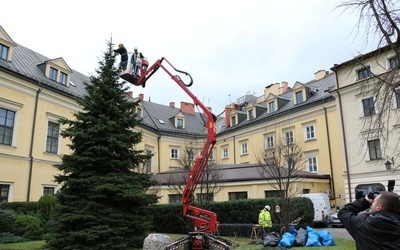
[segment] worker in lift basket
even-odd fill
[[[137,76],[139,76],[139,70],[141,66],[142,58],[144,58],[143,54],[140,52],[139,52],[137,47],[134,47],[134,52],[131,58],[131,63],[134,67],[134,74]]]
[[[119,69],[123,71],[126,70],[127,67],[128,57],[127,49],[124,47],[123,43],[119,43],[118,45],[118,49],[112,50],[116,53],[118,53],[121,57],[121,61],[119,67]]]

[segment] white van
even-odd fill
[[[325,193],[309,193],[307,194],[301,194],[298,196],[302,197],[306,197],[310,199],[313,203],[314,207],[314,218],[313,223],[321,223],[327,225],[328,225],[329,220],[329,216],[334,213],[331,207],[329,196]]]

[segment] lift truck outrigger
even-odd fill
[[[164,250],[174,250],[183,247],[190,250],[201,250],[212,249],[229,250],[229,246],[224,242],[217,239],[214,235],[217,231],[218,223],[216,213],[200,208],[191,205],[193,194],[200,180],[212,152],[213,147],[216,142],[216,127],[215,129],[216,116],[201,102],[197,98],[188,88],[193,84],[193,78],[186,72],[178,70],[166,59],[163,57],[149,67],[147,60],[143,60],[140,69],[140,75],[131,74],[128,70],[120,73],[121,78],[137,86],[145,87],[146,82],[160,67],[191,97],[195,105],[201,108],[207,118],[205,125],[207,129],[207,138],[202,150],[196,159],[193,167],[189,174],[181,199],[183,204],[183,216],[194,220],[195,231],[190,233],[183,238],[167,246]],[[172,74],[162,63],[167,62],[176,72],[184,74],[190,78],[190,83],[184,83],[179,76]]]

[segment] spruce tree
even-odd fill
[[[115,57],[112,52],[112,43],[108,41],[106,53],[104,52],[95,76],[91,76],[91,83],[86,84],[87,95],[77,100],[83,110],[74,114],[74,120],[65,119],[61,121],[67,128],[61,132],[63,137],[71,140],[70,148],[73,152],[68,155],[63,155],[61,163],[55,166],[61,173],[54,178],[62,186],[57,195],[58,200],[57,213],[55,225],[48,237],[46,247],[52,249],[126,249],[130,247],[141,247],[149,229],[151,221],[147,214],[147,206],[156,202],[157,198],[146,193],[149,187],[153,185],[149,175],[135,171],[149,156],[133,147],[142,140],[142,134],[133,130],[141,120],[135,115],[135,109],[138,103],[128,99],[125,93],[127,87],[119,81],[117,69],[114,67]]]

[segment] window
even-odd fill
[[[231,125],[234,126],[237,124],[236,121],[236,116],[232,116],[231,119]]]
[[[179,128],[183,128],[183,119],[179,118],[175,121],[177,121],[177,123],[176,127]]]
[[[400,108],[400,89],[396,89],[395,92],[396,104],[396,108]]]
[[[314,173],[318,172],[317,157],[316,155],[310,155],[306,157],[306,166],[308,171],[312,173]]]
[[[368,143],[368,148],[369,152],[370,160],[373,160],[382,159],[382,153],[380,144],[380,140],[378,139],[374,139],[376,140],[369,140]]]
[[[10,185],[2,184],[0,184],[0,203],[4,202],[8,202],[9,197]]]
[[[180,203],[181,201],[181,195],[179,194],[169,194],[168,197],[170,205],[172,203]]]
[[[296,100],[296,104],[303,102],[303,95],[302,91],[297,92],[295,94]]]
[[[305,136],[306,140],[311,140],[316,138],[315,132],[315,128],[314,124],[310,124],[312,125],[306,125],[304,129],[305,129]]]
[[[368,66],[366,67],[365,67],[357,71],[357,78],[358,76],[357,80],[360,80],[368,78],[372,75],[370,69],[370,67]]]
[[[214,194],[212,193],[197,193],[196,196],[197,201],[202,203],[203,202],[213,202],[214,200]]]
[[[247,199],[248,197],[247,192],[229,192],[228,194],[229,200],[236,200]]]
[[[12,145],[12,139],[14,127],[15,113],[16,112],[12,111],[0,108],[0,144]]]
[[[284,191],[282,190],[268,190],[270,191],[265,191],[265,198],[283,198],[284,196]]]
[[[272,134],[268,134],[270,135],[266,135],[265,138],[265,149],[270,149],[275,147],[274,140],[274,135]]]
[[[302,192],[303,194],[307,194],[310,193],[310,189],[303,189]]]
[[[293,130],[288,130],[284,132],[284,139],[285,145],[289,145],[294,143],[294,141]]]
[[[51,187],[45,186],[43,188],[43,195],[54,195],[55,193],[55,187]]]
[[[145,160],[144,165],[144,169],[145,173],[149,173],[152,172],[152,155],[153,153],[151,149],[145,149],[144,154],[145,152],[145,155],[150,157],[150,158]]]
[[[56,123],[52,122],[48,122],[47,142],[46,145],[46,152],[51,153],[57,154],[58,152],[59,133],[60,125]]]
[[[193,161],[195,159],[195,155],[193,154],[195,154],[194,149],[189,149],[187,152],[188,160]]]
[[[255,118],[254,109],[250,109],[249,111],[248,109],[248,118],[249,120],[253,120]]]
[[[269,111],[270,113],[275,112],[275,102],[270,102],[269,105]]]
[[[248,147],[247,142],[242,142],[240,143],[241,155],[249,154],[248,153]]]
[[[66,74],[62,72],[60,72],[60,83],[64,85],[68,84],[67,83],[67,74]]]
[[[49,78],[55,81],[57,80],[57,76],[58,70],[52,67],[50,67]]]
[[[228,151],[228,147],[224,147],[223,149],[222,147],[222,158],[225,159],[229,157]]]
[[[389,59],[389,65],[390,69],[393,69],[398,67],[398,60],[396,57],[394,58]]]
[[[179,157],[178,153],[178,149],[176,148],[171,148],[171,152],[170,150],[171,154],[171,159],[178,159]]]
[[[9,48],[1,44],[0,45],[0,58],[6,60],[7,60],[7,56],[8,54]]]
[[[375,114],[375,102],[373,97],[369,97],[371,98],[363,99],[362,101],[364,116],[370,116]]]

